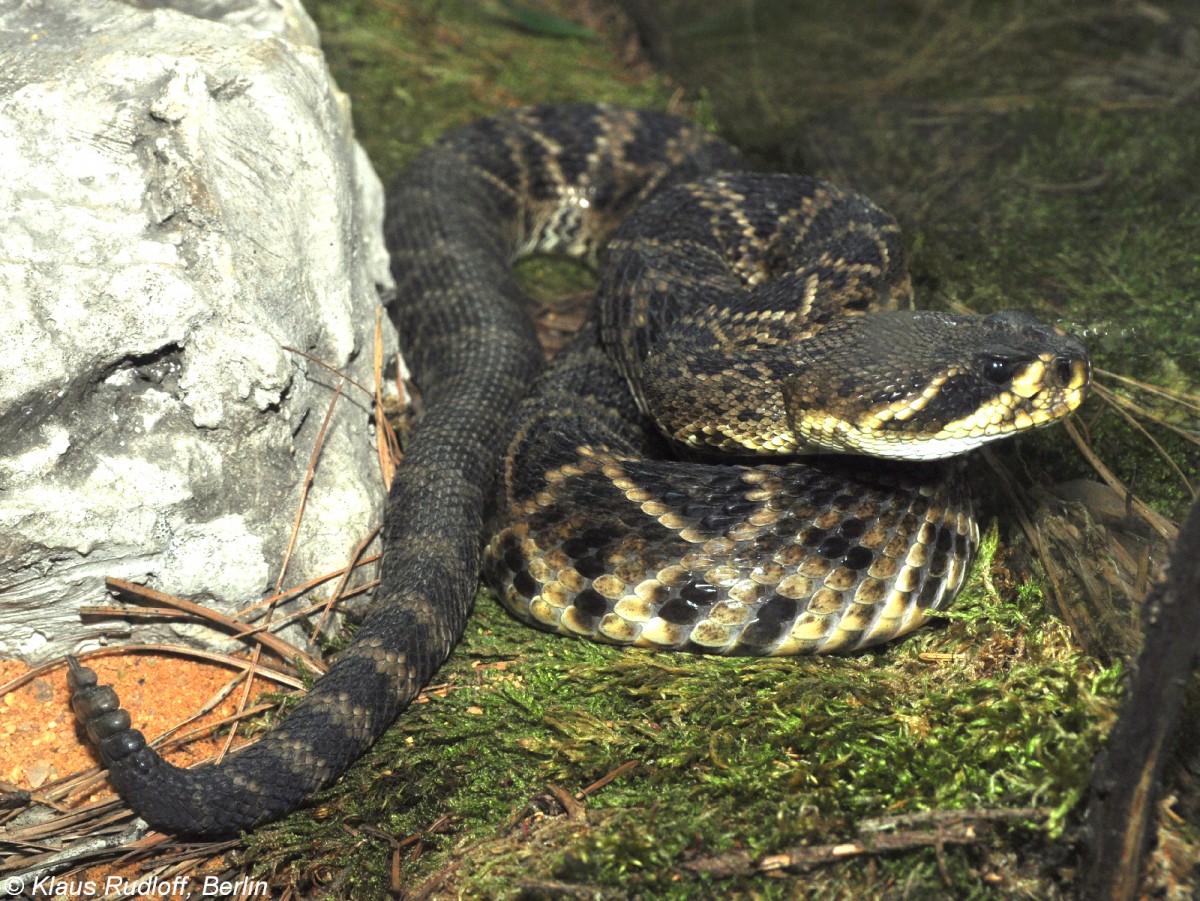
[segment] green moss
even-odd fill
[[[464,644],[440,677],[447,687],[405,714],[359,765],[316,802],[319,813],[301,812],[250,837],[251,859],[258,868],[310,880],[315,860],[327,871],[348,873],[355,893],[385,893],[392,846],[373,829],[401,840],[450,816],[449,831],[422,836],[422,857],[402,868],[406,882],[418,881],[456,862],[455,885],[469,897],[500,897],[519,879],[641,889],[653,897],[690,897],[706,880],[680,871],[687,859],[740,848],[761,855],[791,846],[852,838],[860,819],[945,807],[1041,805],[1062,811],[1078,797],[1116,692],[1116,671],[1098,671],[1071,651],[1062,626],[1046,616],[1032,589],[1003,605],[987,589],[981,572],[952,619],[896,647],[852,658],[740,661],[623,651],[539,634],[516,624],[489,598],[482,596]],[[551,784],[573,793],[632,759],[639,764],[587,799],[587,821],[562,821],[541,814]],[[997,842],[1015,853],[1030,833],[1024,828]],[[951,862],[965,871],[973,854],[949,851]],[[941,878],[931,856],[922,863],[934,887]],[[761,877],[738,882],[743,888],[768,885]]]
[[[1006,159],[975,178],[990,198],[978,227],[966,228],[960,210],[928,219],[919,266],[940,288],[946,302],[962,302],[982,311],[1019,307],[1064,324],[1086,337],[1097,366],[1161,386],[1195,392],[1200,384],[1200,320],[1193,286],[1200,281],[1200,198],[1196,193],[1190,134],[1200,126],[1200,112],[1159,109],[1131,115],[1108,111],[1040,108],[1006,117],[1004,129],[1025,137],[1005,152]],[[1167,515],[1180,515],[1192,498],[1182,481],[1149,449],[1144,436],[1094,398],[1081,411],[1094,447],[1118,475]],[[1200,470],[1200,452],[1195,444],[1148,423],[1157,440],[1194,482]],[[1195,413],[1176,406],[1165,411],[1164,419],[1196,433],[1200,422]],[[1041,450],[1070,459],[1064,435],[1042,441]],[[1128,388],[1100,377],[1100,382],[1127,396]],[[1075,474],[1087,474],[1081,460]]]
[[[1011,150],[1016,158],[993,170],[987,180],[994,186],[994,214],[982,228],[961,231],[948,222],[936,226],[942,251],[958,261],[947,280],[967,287],[971,301],[984,309],[1015,306],[1051,315],[1066,315],[1090,336],[1094,355],[1108,368],[1157,381],[1164,372],[1164,361],[1174,361],[1188,371],[1193,384],[1200,379],[1200,330],[1186,327],[1197,316],[1193,286],[1200,275],[1200,258],[1193,240],[1200,227],[1200,202],[1186,185],[1194,180],[1194,150],[1190,136],[1200,125],[1200,112],[1163,109],[1134,116],[1095,110],[1040,109],[1012,116],[1004,125],[1026,138]]]
[[[453,126],[515,104],[590,99],[640,105],[664,105],[667,96],[661,83],[650,77],[632,78],[600,40],[529,33],[502,5],[468,0],[414,0],[405,3],[376,0],[311,0],[305,5],[321,31],[323,46],[337,81],[351,96],[356,132],[385,182],[419,149]]]

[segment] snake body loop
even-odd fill
[[[72,660],[73,703],[125,801],[158,830],[201,836],[227,835],[279,816],[340,775],[434,674],[463,632],[487,545],[487,575],[516,614],[540,626],[608,641],[722,653],[798,653],[856,648],[900,634],[950,602],[961,581],[976,531],[955,465],[818,458],[753,466],[709,457],[841,451],[938,458],[1016,429],[1052,421],[1077,405],[1087,381],[1087,355],[1078,341],[1020,314],[969,317],[909,312],[911,291],[895,222],[863,197],[812,179],[729,174],[742,167],[737,152],[695,125],[660,113],[576,104],[516,111],[464,126],[421,153],[389,190],[386,231],[398,296],[393,310],[404,353],[426,404],[394,480],[384,524],[381,586],[353,642],[284,721],[265,737],[214,766],[178,769],[150,749],[111,690]],[[544,251],[602,263],[600,311],[511,417],[543,365],[532,324],[511,269],[514,257]],[[485,507],[496,535],[484,534]],[[684,461],[704,457],[686,476]]]

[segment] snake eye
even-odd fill
[[[1002,385],[1010,382],[1017,368],[1016,361],[999,357],[986,357],[982,363],[982,374],[987,381],[996,385]]]

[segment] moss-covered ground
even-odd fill
[[[981,897],[1045,897],[1047,848],[1062,817],[1086,786],[1090,760],[1111,714],[1118,671],[1098,669],[1074,651],[1064,627],[1046,614],[1036,587],[1022,586],[1002,601],[985,582],[986,559],[950,620],[892,648],[851,658],[753,661],[715,660],[618,650],[539,635],[514,622],[489,598],[481,596],[471,628],[427,702],[408,711],[358,766],[308,809],[250,837],[250,862],[305,885],[333,880],[345,896],[384,897],[397,854],[404,885],[433,880],[438,892],[469,897],[573,897],[611,890],[615,897],[795,897],[801,885],[815,897],[890,897],[902,888],[914,897],[960,897],[965,886]],[[1014,823],[984,847],[943,851],[948,887],[933,849],[798,880],[760,875],[718,879],[683,869],[687,862],[738,848],[757,855],[855,837],[859,821],[941,808],[1044,807],[1034,823]],[[576,793],[632,760],[635,764],[584,800],[582,818],[565,816],[550,786]],[[397,850],[397,842],[416,834],[421,840]]]
[[[968,587],[947,618],[890,647],[849,658],[734,661],[618,650],[542,635],[516,623],[484,594],[462,643],[431,689],[339,783],[307,808],[248,837],[242,864],[306,895],[501,898],[1055,898],[1070,892],[1070,811],[1085,789],[1093,757],[1113,717],[1123,668],[1085,655],[1047,604],[1044,584],[1002,506]],[[1101,367],[1193,392],[1200,377],[1196,289],[1200,268],[1198,19],[1186,4],[762,2],[630,4],[659,29],[662,60],[687,89],[682,110],[716,124],[766,165],[826,175],[865,190],[897,214],[908,232],[918,290],[926,305],[1026,309],[1084,332]],[[335,77],[351,96],[359,137],[385,179],[445,128],[513,104],[585,98],[666,107],[678,89],[626,54],[618,20],[593,14],[583,4],[452,0],[309,0]],[[957,808],[1037,808],[1029,817],[981,829],[978,841],[856,859],[798,874],[720,868],[718,855],[744,850],[752,861],[799,846],[852,841],[865,821]],[[1189,492],[1124,421],[1093,402],[1080,419],[1093,446],[1161,511],[1177,514]],[[1065,438],[1046,432],[1023,442],[1009,463],[1031,478],[1059,481],[1087,470]],[[1186,898],[1197,824],[1175,823],[1176,860],[1158,863],[1157,890]],[[537,266],[527,274],[540,291],[575,291],[587,281],[560,267]],[[1153,434],[1194,482],[1199,467],[1195,446],[1161,428]],[[1196,431],[1196,417],[1168,410],[1171,424]],[[541,14],[588,24],[591,38]]]

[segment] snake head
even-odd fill
[[[981,317],[932,311],[909,311],[848,318],[829,326],[801,346],[795,370],[783,379],[784,404],[800,447],[813,452],[832,451],[902,459],[938,459],[962,453],[989,441],[1055,422],[1079,407],[1091,377],[1090,357],[1082,341],[1057,326],[1048,325],[1023,312],[1007,311]]]

